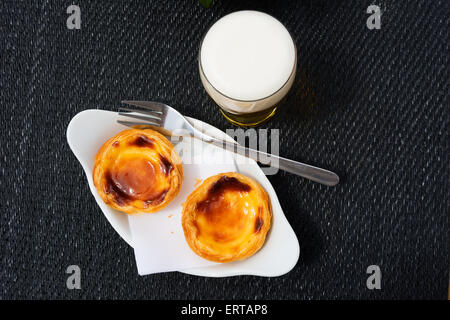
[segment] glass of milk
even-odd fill
[[[291,36],[286,28],[275,18],[267,14],[256,11],[238,11],[225,16],[212,25],[204,37],[200,47],[199,58],[199,67],[201,80],[207,92],[219,106],[222,113],[231,123],[245,127],[257,126],[274,115],[280,102],[290,89],[295,77],[297,61],[296,47]]]

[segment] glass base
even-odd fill
[[[234,125],[242,127],[255,127],[267,121],[276,114],[277,106],[275,106],[268,109],[261,111],[253,113],[247,114],[236,114],[230,113],[226,111],[219,107],[219,109],[224,117],[231,123]]]

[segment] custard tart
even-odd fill
[[[150,213],[158,211],[169,204],[179,192],[183,178],[183,172],[181,160],[171,143],[162,134],[150,129],[129,129],[121,132],[104,143],[96,155],[93,173],[93,182],[100,196],[106,204],[115,209],[129,214],[139,212]]]
[[[211,261],[224,263],[244,259],[254,254],[261,248],[265,241],[266,235],[270,228],[272,215],[270,199],[266,191],[255,180],[238,173],[230,172],[216,175],[208,178],[190,194],[183,205],[182,220],[182,225],[186,240],[191,249],[199,256]]]

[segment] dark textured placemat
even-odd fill
[[[82,9],[82,30],[67,30],[66,25],[68,1],[27,1],[3,0],[0,4],[1,64],[0,68],[1,172],[1,239],[0,298],[251,298],[300,299],[327,298],[446,298],[448,287],[449,173],[448,52],[448,7],[445,1],[377,1],[383,10],[381,31],[366,28],[367,8],[374,1],[216,1],[210,9],[204,9],[194,1],[75,1]],[[141,277],[137,275],[133,251],[115,232],[104,217],[91,195],[82,169],[67,145],[65,133],[67,125],[75,113],[91,108],[117,110],[121,99],[161,100],[177,108],[183,113],[224,129],[229,127],[201,86],[196,61],[199,41],[209,26],[221,16],[240,9],[256,9],[272,14],[290,29],[298,48],[298,78],[279,115],[264,127],[281,129],[281,155],[337,171],[343,180],[337,187],[329,188],[283,172],[269,178],[278,194],[282,206],[301,244],[301,257],[295,268],[284,276],[273,278],[246,276],[214,279],[171,273]],[[366,288],[366,267],[373,264],[380,265],[382,272],[382,289],[371,291]],[[66,267],[72,264],[80,265],[82,272],[82,290],[66,289]]]

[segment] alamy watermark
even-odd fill
[[[81,289],[81,270],[79,266],[77,265],[71,265],[67,267],[66,272],[66,273],[71,275],[67,278],[66,283],[67,288],[71,290],[76,289]]]
[[[79,6],[75,5],[71,5],[67,7],[66,13],[71,15],[67,18],[66,23],[66,25],[68,29],[72,30],[73,29],[81,29],[81,10]]]
[[[377,265],[371,265],[367,267],[366,273],[371,275],[367,278],[366,285],[369,290],[377,289],[380,290],[381,288],[381,270],[379,266]]]
[[[370,5],[367,9],[366,13],[371,14],[368,18],[366,22],[367,28],[371,30],[376,29],[381,29],[381,11],[379,6],[375,5]]]
[[[76,30],[81,29],[81,10],[79,6],[72,4],[66,8],[66,13],[70,15],[66,21],[66,25],[69,30],[77,29]],[[366,13],[371,15],[367,18],[366,24],[367,28],[371,30],[376,29],[381,29],[381,11],[379,6],[373,4],[367,7]]]
[[[279,169],[279,154],[280,148],[279,129],[226,129],[227,136],[218,136],[214,141],[206,137],[202,140],[195,138],[191,138],[189,132],[185,130],[175,130],[171,138],[171,142],[175,145],[174,151],[181,157],[183,165],[195,164],[200,165],[208,165],[235,164],[238,166],[252,164],[256,161],[266,166],[261,167],[265,175],[273,175],[277,173]],[[201,131],[203,131],[203,127],[196,127]],[[230,153],[238,155],[232,157]],[[223,149],[224,149],[230,152],[224,152]],[[247,147],[248,149],[242,148]]]

